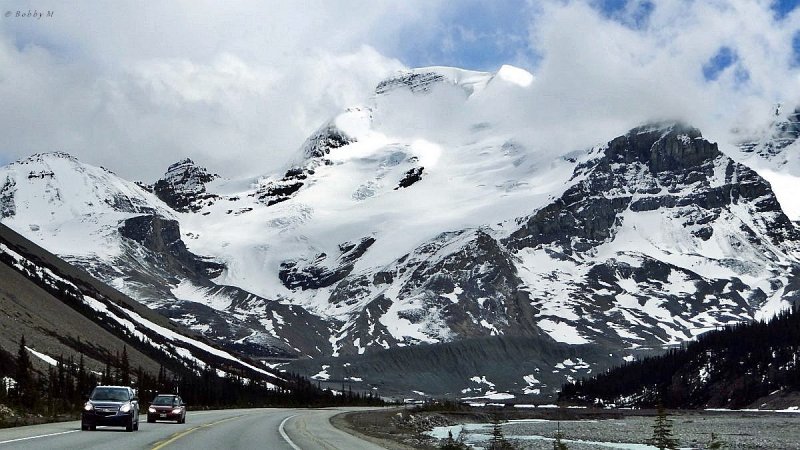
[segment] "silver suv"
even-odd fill
[[[139,424],[139,407],[138,398],[135,390],[126,386],[97,386],[84,406],[81,417],[81,427],[83,431],[95,430],[97,425],[118,426],[124,426],[128,432],[138,430]]]

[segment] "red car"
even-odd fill
[[[183,401],[178,395],[168,394],[158,394],[151,403],[148,409],[147,422],[152,423],[161,420],[175,421],[178,423],[185,423],[186,417],[186,407]]]

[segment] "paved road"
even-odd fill
[[[151,424],[141,421],[139,431],[130,433],[116,427],[100,428],[94,432],[80,431],[80,422],[71,422],[23,427],[0,430],[0,450],[11,449],[133,449],[168,450],[185,449],[197,450],[204,449],[346,450],[376,450],[382,448],[334,428],[328,419],[340,412],[358,410],[354,408],[332,408],[323,409],[248,409],[189,412],[186,424],[161,423]]]

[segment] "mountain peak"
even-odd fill
[[[527,87],[534,81],[534,77],[531,73],[524,69],[510,65],[503,65],[495,72],[486,72],[469,70],[452,67],[441,66],[423,67],[400,72],[380,82],[376,88],[376,95],[388,94],[394,91],[407,89],[413,93],[426,93],[438,85],[448,85],[460,88],[468,95],[481,91],[494,80],[500,80],[508,84],[515,85],[521,87]]]
[[[177,162],[170,165],[165,173],[164,179],[174,179],[177,177],[178,179],[172,181],[181,181],[186,177],[197,177],[214,179],[219,177],[219,175],[209,173],[207,169],[197,164],[191,159],[187,157]]]
[[[414,93],[428,93],[434,86],[443,84],[461,87],[469,95],[484,88],[493,77],[493,73],[467,70],[451,67],[433,66],[414,69],[402,72],[380,82],[376,88],[376,94],[380,95],[403,89],[407,89]]]
[[[305,159],[323,158],[330,154],[331,150],[345,146],[356,141],[355,139],[336,126],[336,122],[332,121],[322,126],[306,140],[302,147],[302,152]]]
[[[195,162],[191,159],[187,157],[177,162],[172,164],[168,167],[167,172],[168,173],[172,172],[182,167],[186,167],[197,166]]]
[[[0,169],[0,218],[11,220],[13,225],[40,229],[55,233],[65,224],[83,222],[80,226],[87,227],[87,222],[105,214],[131,214],[152,213],[159,209],[159,205],[152,203],[154,199],[136,185],[119,177],[107,169],[84,163],[66,152],[52,152],[35,154]],[[98,220],[97,225],[103,226],[102,220]]]
[[[163,178],[157,181],[152,187],[153,192],[163,201],[173,208],[179,211],[195,210],[201,208],[200,201],[214,196],[206,193],[206,184],[207,184],[221,177],[217,174],[211,173],[205,168],[196,164],[191,158],[185,158],[169,166]]]
[[[55,151],[51,152],[45,152],[33,154],[26,158],[19,160],[11,164],[23,164],[40,163],[49,161],[54,160],[67,160],[76,163],[80,163],[78,159],[68,153],[60,151]]]
[[[721,154],[718,149],[716,144],[705,140],[699,130],[681,122],[658,122],[641,126],[633,129],[626,134],[609,142],[607,153],[611,161],[623,163],[641,162],[646,163],[653,172],[682,169],[698,166],[715,158]]]

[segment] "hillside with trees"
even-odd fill
[[[37,422],[62,415],[75,416],[95,385],[102,384],[128,385],[138,389],[141,401],[146,403],[157,393],[179,393],[191,407],[303,406],[380,403],[370,394],[324,390],[299,375],[271,370],[258,362],[220,349],[203,338],[92,278],[85,272],[50,254],[6,227],[0,224],[0,375],[0,426]]]
[[[781,399],[800,397],[800,307],[796,304],[793,309],[784,311],[769,321],[737,324],[701,335],[697,340],[661,355],[631,362],[593,377],[564,385],[559,397],[562,401],[621,406],[653,407],[659,404],[669,408],[696,408],[717,407],[734,408],[757,407],[781,407]]]

